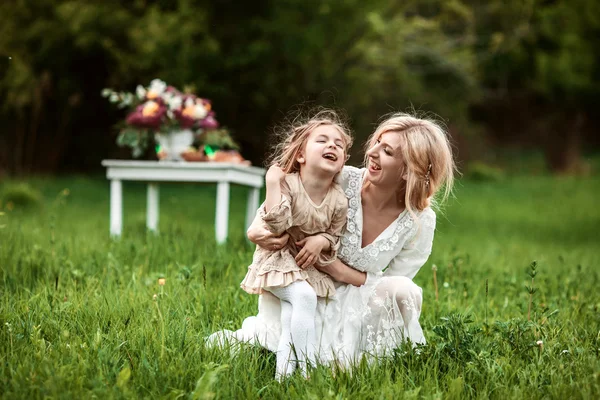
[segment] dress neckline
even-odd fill
[[[356,211],[359,224],[358,235],[358,248],[362,251],[375,243],[384,237],[384,234],[387,234],[388,231],[395,229],[394,227],[402,220],[407,213],[407,209],[406,208],[399,214],[397,218],[388,225],[372,242],[368,244],[363,247],[362,243],[364,224],[363,218],[362,197],[362,188],[364,184],[365,179],[367,170],[364,169],[360,182],[360,186],[358,189],[358,197],[357,195],[358,206]]]
[[[309,194],[307,192],[304,186],[299,173],[298,172],[297,177],[300,188],[307,200],[315,209],[319,209],[323,207],[326,203],[331,194],[332,191],[333,181],[329,188],[327,193],[323,199],[320,204],[317,205],[311,198]]]

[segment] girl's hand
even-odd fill
[[[268,170],[265,176],[265,180],[267,185],[278,185],[284,180],[286,175],[284,171],[280,168],[278,164],[273,164]]]
[[[318,260],[321,253],[323,249],[328,242],[327,239],[319,235],[313,235],[305,238],[295,243],[301,249],[295,259],[298,266],[303,269],[313,265]]]

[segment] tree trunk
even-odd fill
[[[547,135],[548,138],[545,149],[545,156],[548,167],[552,172],[564,174],[576,171],[580,163],[581,158],[582,132],[585,120],[585,114],[579,110],[572,119],[567,119],[566,124],[554,124],[547,129],[563,129],[562,134]]]

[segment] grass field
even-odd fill
[[[307,382],[297,375],[282,385],[273,380],[275,355],[256,347],[245,346],[237,355],[205,347],[203,337],[217,329],[239,327],[243,318],[256,312],[257,298],[238,289],[254,249],[244,240],[245,188],[233,187],[229,243],[221,247],[214,245],[214,187],[201,185],[161,185],[160,236],[145,233],[145,186],[125,184],[124,238],[113,242],[108,235],[108,182],[101,178],[70,177],[27,181],[43,193],[42,206],[25,208],[4,202],[0,219],[0,396],[4,398],[290,398],[517,398],[600,398],[600,297],[598,290],[600,271],[600,206],[600,178],[519,177],[493,183],[460,182],[443,215],[439,214],[433,254],[414,280],[425,290],[422,323],[429,344],[418,353],[406,348],[377,365],[358,364],[352,371],[334,371],[320,366]],[[538,269],[533,284],[528,272],[534,259]],[[438,300],[434,286],[433,263],[437,266]],[[164,286],[157,285],[160,277],[167,278]]]

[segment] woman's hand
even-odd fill
[[[296,245],[301,248],[301,249],[295,258],[295,260],[298,266],[303,269],[315,264],[319,257],[322,251],[328,243],[327,239],[319,235],[313,235],[305,238],[297,242],[296,241]]]
[[[257,218],[249,228],[247,231],[247,236],[250,241],[263,248],[272,251],[279,250],[284,247],[287,243],[289,239],[289,234],[285,233],[281,236],[277,236],[267,229],[261,224],[256,222],[261,222],[260,218]]]
[[[337,258],[334,262],[323,266],[315,265],[316,269],[329,275],[335,280],[342,283],[351,284],[355,286],[362,286],[366,281],[366,273],[354,269],[348,266],[338,259]]]

